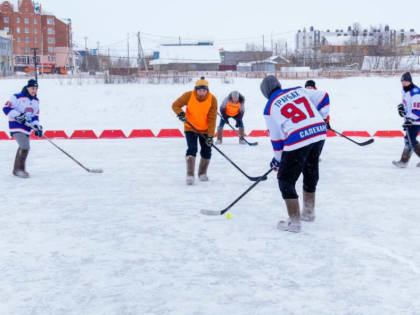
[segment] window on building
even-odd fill
[[[38,38],[36,36],[34,39],[34,43],[37,44],[38,42]]]
[[[15,59],[17,64],[28,64],[28,57],[26,56],[16,56],[16,58]]]
[[[50,47],[49,45],[48,49],[48,53],[54,53],[55,50],[54,47]]]
[[[20,27],[17,27],[16,29],[16,33],[20,33]]]
[[[29,54],[30,52],[31,54],[31,51],[29,47],[25,47],[25,53]]]
[[[34,34],[38,34],[38,29],[36,28],[34,28]]]
[[[55,44],[55,38],[53,38],[49,37],[48,40],[48,44]]]
[[[10,28],[9,27],[4,27],[4,32],[5,30],[8,34],[10,30]]]
[[[19,36],[16,38],[16,42],[20,43],[21,42],[21,38]]]
[[[25,24],[29,24],[29,18],[24,18],[24,22]]]
[[[25,29],[24,30],[27,35],[30,31],[29,27],[25,27]]]
[[[9,23],[9,17],[4,17],[3,19],[4,23]]]
[[[30,37],[25,37],[25,41],[24,39],[25,43],[30,43]]]
[[[51,62],[55,62],[56,60],[55,56],[48,56],[48,61]]]
[[[54,19],[52,18],[48,18],[47,20],[47,24],[50,25],[54,25],[55,23],[54,24]]]
[[[37,21],[36,17],[35,19],[34,17],[34,23],[35,25],[38,24]]]
[[[17,23],[20,23],[20,17],[17,17],[16,20]]]
[[[48,34],[50,35],[54,35],[55,34],[55,30],[52,28],[48,28]]]

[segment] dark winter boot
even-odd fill
[[[217,132],[217,139],[216,144],[222,144],[223,133],[223,129],[222,127],[218,127]]]
[[[301,228],[300,219],[299,199],[285,199],[286,205],[288,211],[289,219],[286,221],[280,221],[277,226],[278,229],[283,231],[296,232],[294,233],[300,232]]]
[[[238,129],[239,133],[239,144],[246,144],[245,140],[244,139],[245,134],[244,129],[245,128],[241,127]]]
[[[28,178],[29,176],[25,169],[25,164],[29,151],[30,150],[26,150],[19,148],[17,151],[14,164],[13,175],[14,175],[21,178]]]
[[[411,149],[405,148],[404,149],[400,161],[393,161],[392,163],[397,167],[402,168],[406,168],[408,165],[408,163],[413,152]]]
[[[420,156],[420,143],[417,143],[415,147],[414,151],[419,158]]]
[[[196,157],[191,155],[186,157],[186,171],[187,169],[186,184],[189,185],[193,185],[194,183],[194,179],[195,163]]]
[[[207,170],[209,165],[210,159],[206,159],[202,158],[200,160],[198,172],[198,176],[200,181],[207,181],[209,180],[207,174]]]
[[[304,221],[309,222],[313,222],[315,219],[315,209],[314,211],[315,203],[315,193],[311,193],[303,191],[303,210],[301,216],[301,220]]]

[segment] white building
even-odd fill
[[[150,63],[154,70],[194,71],[217,71],[221,62],[220,51],[210,42],[202,42],[204,43],[180,44],[173,44],[161,45],[159,51],[155,53],[156,59],[152,60]]]

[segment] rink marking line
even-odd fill
[[[161,129],[156,136],[151,129],[132,129],[128,136],[120,129],[106,129],[100,132],[98,136],[92,129],[78,130],[74,130],[69,137],[64,130],[48,130],[44,132],[50,139],[117,139],[140,138],[183,138],[184,136],[183,132],[180,129],[175,128],[171,129]],[[387,138],[404,137],[404,133],[399,130],[378,130],[373,135],[373,137]],[[342,132],[345,135],[351,137],[372,137],[370,133],[366,131],[352,131],[347,130]],[[251,130],[247,136],[250,137],[268,137],[268,130]],[[0,140],[13,140],[6,131],[0,131]],[[224,137],[232,137],[237,136],[235,133],[228,131],[224,131]],[[327,137],[336,137],[337,135],[333,132],[328,131]],[[30,138],[37,141],[37,139],[32,133]]]

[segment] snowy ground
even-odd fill
[[[215,151],[209,173],[211,181],[190,187],[184,185],[184,139],[116,140],[79,140],[55,141],[89,166],[105,168],[104,174],[88,174],[45,141],[32,142],[32,151],[28,167],[32,174],[32,179],[24,181],[11,177],[10,171],[15,145],[12,141],[0,141],[0,162],[3,166],[0,173],[1,196],[0,231],[0,306],[2,314],[104,314],[420,314],[420,239],[417,183],[420,170],[415,167],[416,157],[408,170],[393,169],[389,161],[400,154],[401,140],[378,139],[370,146],[361,148],[340,138],[328,139],[323,156],[317,219],[313,224],[304,224],[302,233],[297,235],[275,230],[276,222],[285,215],[285,206],[281,199],[274,176],[259,185],[232,210],[233,218],[203,216],[198,212],[202,208],[222,209],[251,184]],[[259,147],[237,146],[234,138],[221,148],[250,175],[257,176],[267,170],[271,152],[269,142],[261,138]]]
[[[41,121],[48,130],[63,129],[70,133],[76,129],[94,129],[96,133],[106,129],[123,129],[126,133],[134,129],[150,128],[156,133],[163,128],[179,128],[180,124],[170,108],[174,100],[193,87],[195,81],[185,85],[176,85],[164,84],[160,85],[140,84],[105,85],[98,80],[83,80],[80,85],[77,79],[69,79],[56,80],[40,79]],[[378,130],[400,129],[402,123],[396,108],[401,101],[401,85],[399,77],[380,78],[376,77],[356,78],[342,79],[316,79],[318,88],[328,92],[331,100],[331,125],[339,130],[366,130],[372,133]],[[266,129],[262,113],[266,102],[259,89],[260,79],[234,79],[233,84],[223,84],[221,79],[209,78],[210,91],[217,97],[219,105],[231,90],[238,89],[246,98],[246,113],[244,119],[246,130],[259,129]],[[4,103],[13,93],[17,93],[26,82],[26,78],[18,80],[0,80],[0,95],[3,100],[0,104]],[[303,86],[306,80],[281,80],[283,87]],[[7,130],[7,123],[5,119],[0,119],[0,130]],[[413,76],[414,82],[420,82],[420,77]]]
[[[420,160],[414,156],[408,169],[394,169],[390,160],[400,158],[403,139],[375,139],[375,143],[366,147],[359,147],[341,138],[328,138],[322,157],[316,223],[304,223],[302,233],[292,234],[276,230],[276,222],[287,214],[273,174],[268,181],[261,183],[232,209],[233,220],[199,214],[201,208],[221,210],[252,184],[214,150],[209,172],[210,182],[189,187],[185,186],[185,139],[75,140],[55,140],[58,144],[89,167],[104,168],[104,174],[88,174],[46,141],[33,141],[27,167],[32,176],[30,180],[19,180],[10,174],[17,144],[13,141],[0,141],[0,246],[0,314],[35,315],[234,314],[420,314],[420,252],[419,169],[414,166]],[[41,119],[48,129],[96,129],[120,128],[127,130],[138,128],[181,128],[169,109],[174,97],[182,94],[190,86],[141,86],[135,85],[105,86],[97,84],[78,86],[43,80]],[[353,78],[344,80],[319,80],[318,84],[327,86],[333,100],[332,118],[337,130],[360,130],[399,129],[401,122],[394,109],[400,92],[398,78]],[[273,153],[268,138],[251,138],[260,143],[257,147],[241,146],[232,137],[219,147],[252,177],[268,170]],[[246,120],[248,129],[264,129],[260,108],[251,105],[264,101],[259,95],[256,80],[238,81],[236,86],[212,82],[221,95],[232,89],[249,90],[249,104]],[[16,90],[17,80],[1,80],[0,95],[7,95]],[[6,121],[2,119],[0,130],[6,130]]]

